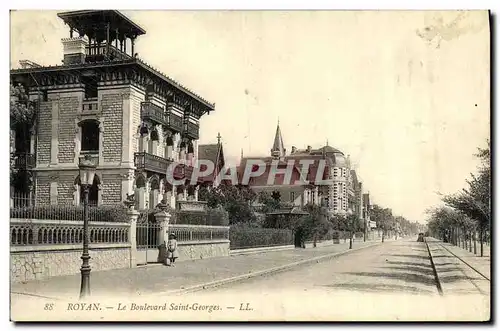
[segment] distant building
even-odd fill
[[[63,53],[63,65],[41,66],[28,61],[22,61],[22,68],[10,71],[11,83],[23,85],[31,100],[37,101],[38,120],[24,143],[17,143],[13,152],[17,166],[25,170],[32,183],[28,188],[17,185],[13,188],[14,193],[28,193],[36,196],[35,203],[40,204],[80,204],[81,196],[79,188],[78,165],[83,155],[90,154],[97,165],[97,172],[89,197],[90,202],[99,205],[120,203],[128,193],[135,192],[138,208],[154,207],[163,197],[174,206],[177,199],[196,199],[198,182],[172,186],[166,180],[167,167],[174,161],[182,163],[173,174],[176,179],[190,178],[198,153],[199,119],[214,110],[214,105],[139,59],[135,49],[135,40],[147,32],[116,10],[83,10],[57,14],[69,26],[69,38],[62,39]]]
[[[218,134],[216,144],[204,144],[198,146],[198,161],[204,160],[210,162],[214,165],[214,169],[208,174],[203,176],[200,180],[200,186],[212,187],[217,185],[217,177],[225,166],[225,161],[223,147],[221,140],[222,137]],[[205,164],[198,164],[197,166],[201,174],[209,170]]]
[[[350,169],[349,157],[345,157],[343,152],[333,147],[327,145],[318,149],[314,149],[310,146],[304,150],[299,150],[293,146],[290,154],[286,154],[280,128],[278,123],[271,151],[271,156],[261,157],[242,157],[239,168],[239,176],[241,177],[248,161],[257,159],[265,162],[267,170],[261,175],[250,180],[249,185],[254,191],[280,192],[281,201],[292,203],[297,206],[303,206],[309,203],[324,206],[333,214],[352,212],[362,217],[361,204],[362,184],[358,182],[356,172]],[[278,163],[278,169],[286,169],[288,162],[293,161],[294,166],[289,185],[285,183],[283,174],[276,174],[276,180],[272,183],[267,182],[270,174],[273,161]],[[313,162],[304,178],[303,178],[301,160],[309,160]],[[325,180],[330,179],[331,183],[327,185],[315,185],[315,179]],[[310,182],[305,185],[292,185],[302,178]],[[319,166],[322,160],[325,165],[324,170]],[[324,173],[317,173],[322,169]]]

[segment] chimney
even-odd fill
[[[78,37],[76,38],[64,38],[62,39],[64,59],[63,60],[64,65],[81,64],[85,62],[86,52],[86,48],[88,45],[88,39],[85,37]]]
[[[291,150],[291,154],[294,154],[296,151],[296,147],[294,146],[292,146]]]

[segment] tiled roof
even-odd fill
[[[207,144],[203,145],[198,145],[198,160],[208,160],[212,162],[216,168],[215,167],[214,172],[203,177],[203,181],[209,182],[213,182],[215,180],[215,176],[225,164],[222,145],[216,144]],[[220,145],[220,150],[218,149]],[[219,160],[216,159],[219,158]],[[200,170],[203,171],[203,169]]]

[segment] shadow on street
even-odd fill
[[[357,291],[368,292],[393,292],[404,293],[408,292],[419,293],[428,293],[430,294],[435,292],[411,286],[395,285],[374,284],[374,283],[369,284],[361,283],[349,283],[347,284],[343,284],[323,285],[321,286],[331,288]]]
[[[372,277],[380,279],[383,278],[402,280],[406,282],[418,283],[422,284],[435,286],[435,281],[433,275],[425,276],[409,273],[393,273],[371,272],[348,272],[347,275]]]

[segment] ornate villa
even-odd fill
[[[69,37],[62,39],[64,64],[55,66],[42,66],[29,61],[22,61],[23,68],[10,71],[11,82],[17,87],[20,83],[29,95],[30,100],[36,103],[38,116],[34,126],[27,129],[29,133],[10,132],[16,140],[28,136],[27,142],[14,141],[11,147],[20,176],[25,176],[21,181],[31,185],[14,185],[13,193],[30,194],[37,204],[80,204],[78,169],[79,160],[86,154],[90,154],[97,165],[97,172],[89,197],[90,202],[101,205],[120,203],[130,193],[135,192],[138,208],[153,207],[165,197],[174,208],[177,200],[197,199],[197,188],[204,183],[202,179],[195,183],[188,182],[181,186],[170,186],[165,179],[168,165],[175,161],[181,163],[175,170],[175,179],[190,178],[198,154],[199,122],[201,117],[214,111],[214,105],[147,64],[138,57],[134,46],[136,39],[145,34],[145,30],[118,11],[112,10],[83,10],[57,14],[69,28]]]
[[[263,161],[268,165],[265,171],[261,176],[250,179],[249,186],[255,191],[279,192],[281,201],[291,203],[296,206],[302,206],[311,203],[327,207],[330,213],[334,214],[351,212],[363,219],[362,184],[358,179],[356,171],[351,168],[350,158],[339,150],[328,145],[314,150],[310,145],[304,150],[300,150],[293,146],[291,152],[287,154],[283,142],[281,131],[278,123],[273,144],[270,151],[271,156],[261,157],[242,157],[239,169],[244,169],[248,160],[258,159]],[[278,169],[287,167],[287,163],[292,159],[295,163],[290,183],[300,179],[301,173],[301,160],[313,160],[306,177],[310,184],[304,185],[291,185],[283,183],[284,175],[277,174],[273,186],[267,183],[272,163],[278,159]],[[313,185],[316,178],[333,180],[332,185]],[[319,175],[317,173],[320,169],[319,160],[324,160],[325,164],[324,173]]]

